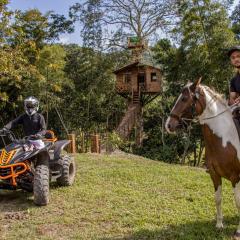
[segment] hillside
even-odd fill
[[[201,169],[170,165],[130,155],[109,156],[85,154],[77,156],[78,172],[76,181],[74,186],[69,188],[59,188],[53,185],[51,191],[51,203],[46,207],[34,207],[31,195],[20,191],[16,192],[0,191],[0,239],[55,239],[67,240],[74,239],[122,240],[141,239],[177,239],[181,240],[194,239],[229,239],[237,226],[238,221],[236,208],[233,201],[232,190],[229,183],[224,180],[223,195],[223,208],[225,219],[225,229],[221,232],[215,232],[215,206],[213,198],[213,187],[209,176]]]

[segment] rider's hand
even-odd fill
[[[41,134],[37,134],[35,135],[37,139],[42,139],[42,135]]]
[[[36,134],[34,135],[30,135],[30,138],[34,139],[38,140],[36,139],[41,139],[42,137],[42,135],[40,134]]]
[[[4,133],[8,131],[9,130],[5,127],[4,126],[1,130],[0,128],[0,131]]]
[[[234,100],[234,103],[239,104],[240,102],[240,96],[238,97]]]

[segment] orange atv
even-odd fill
[[[71,142],[68,140],[60,140],[59,142],[52,131],[47,131],[46,138],[43,140],[44,144],[42,148],[38,149],[32,144],[31,137],[26,137],[23,139],[16,139],[14,133],[8,130],[0,131],[0,136],[4,144],[4,148],[0,150],[0,189],[9,189],[11,190],[22,189],[33,193],[34,197],[34,203],[37,205],[47,205],[49,201],[49,181],[56,181],[61,186],[69,186],[73,184],[75,176],[76,170],[74,157],[64,153],[64,148]],[[6,144],[7,140],[11,143]]]

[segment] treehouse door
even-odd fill
[[[138,75],[138,89],[140,90],[144,90],[146,85],[146,76],[145,72],[139,72]]]

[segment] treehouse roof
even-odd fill
[[[157,63],[156,62],[151,55],[151,53],[150,51],[146,51],[144,52],[143,52],[140,59],[130,63],[114,71],[115,74],[117,74],[117,73],[132,67],[136,67],[147,66],[155,68],[161,70],[161,65]]]

